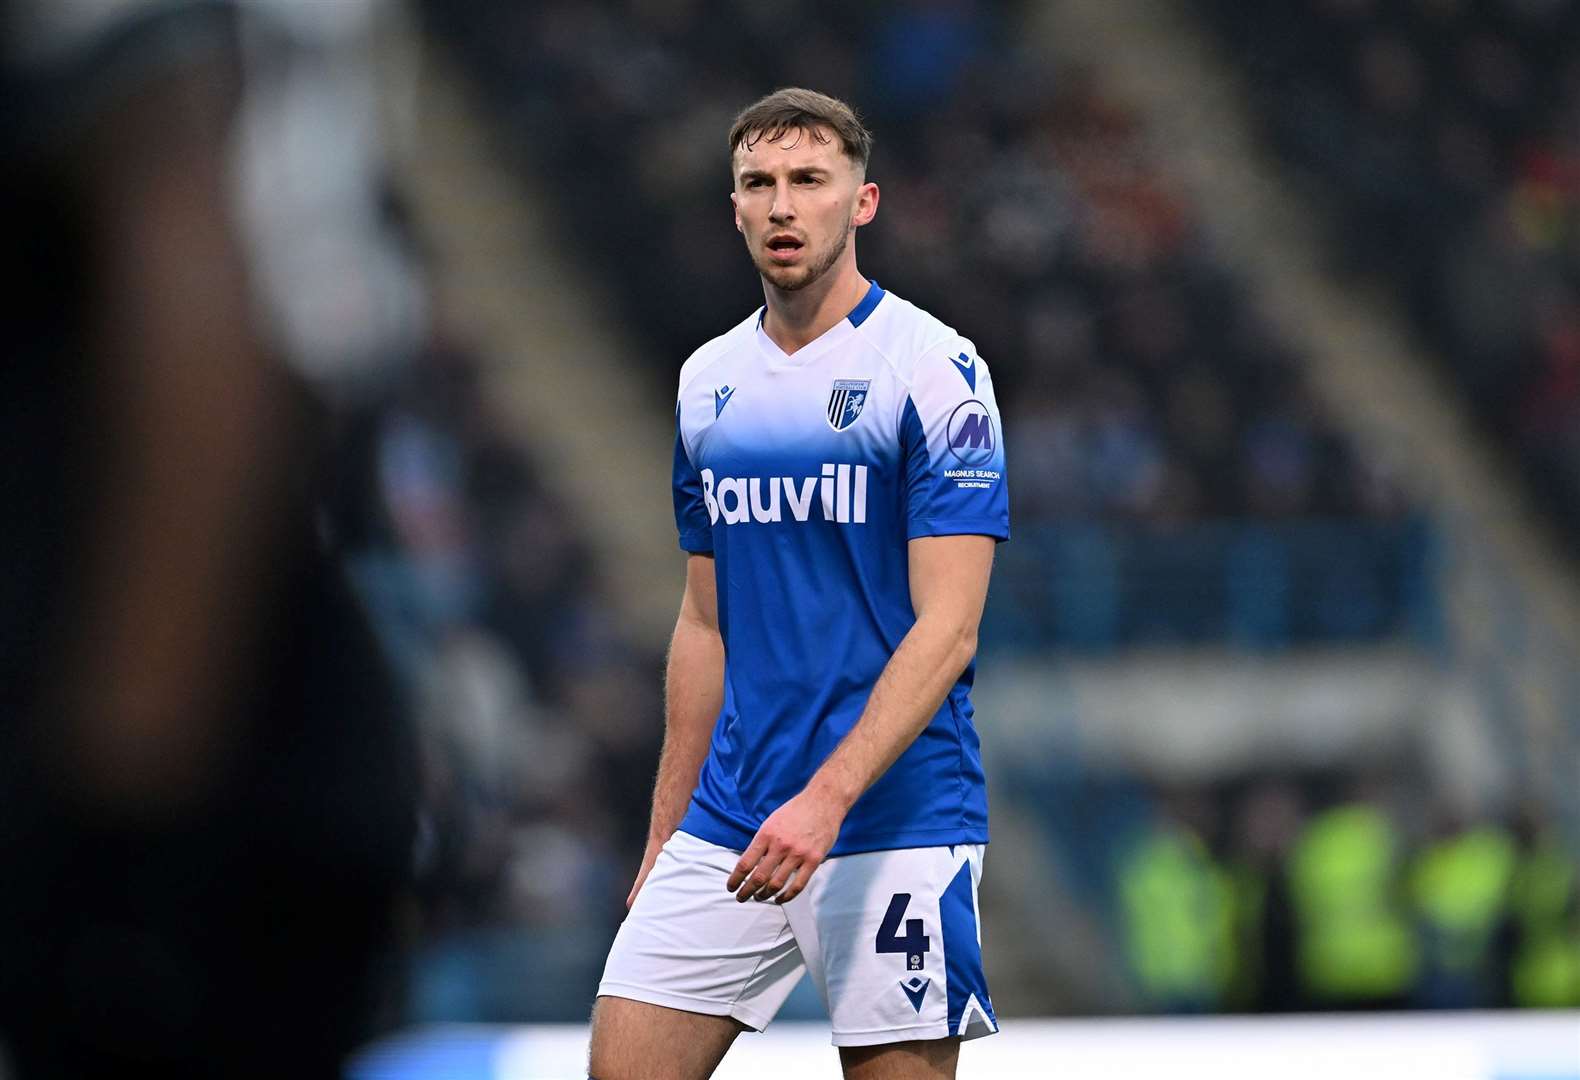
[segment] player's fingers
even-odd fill
[[[739,860],[727,881],[727,891],[737,892],[747,877],[767,852],[769,844],[760,832],[753,840]]]
[[[817,858],[808,858],[797,868],[793,878],[775,899],[775,903],[784,904],[792,900],[804,890],[809,880],[820,864],[821,860]]]
[[[786,858],[780,865],[767,884],[755,895],[755,899],[765,901],[777,898],[798,875],[800,866],[800,860],[796,858]]]
[[[768,898],[757,896],[768,884],[772,876],[781,864],[785,857],[783,852],[770,849],[769,853],[765,855],[744,879],[737,893],[737,901],[744,902],[755,898],[764,899]]]
[[[766,901],[772,899],[785,885],[799,863],[799,858],[792,854],[787,853],[764,884],[752,895],[752,899],[758,901]]]

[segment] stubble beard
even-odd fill
[[[804,267],[783,267],[764,259],[757,261],[757,267],[762,277],[778,289],[788,292],[800,291],[821,279],[840,259],[848,246],[852,228],[848,225],[839,234],[826,253],[814,264]]]

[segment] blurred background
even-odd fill
[[[450,1023],[583,1023],[640,854],[661,731],[660,663],[683,580],[667,494],[674,378],[688,353],[762,302],[729,216],[726,129],[737,110],[779,85],[807,85],[852,101],[872,129],[883,212],[858,238],[862,271],[967,333],[992,363],[1006,427],[1014,538],[999,550],[975,693],[995,835],[982,888],[987,963],[1000,1017],[1580,1007],[1580,188],[1580,5],[1561,0],[1212,0],[728,4],[721,1],[65,0],[8,6],[8,208],[30,241],[12,254],[24,279],[116,281],[85,242],[81,275],[50,254],[98,234],[127,281],[161,283],[134,185],[168,183],[178,219],[206,181],[166,153],[127,173],[103,170],[145,86],[176,82],[186,109],[214,99],[192,142],[211,163],[236,294],[201,272],[208,249],[175,250],[169,289],[248,335],[227,345],[206,324],[190,344],[286,383],[312,423],[279,426],[271,394],[246,408],[232,380],[190,385],[171,412],[139,412],[135,396],[40,397],[39,386],[118,387],[147,333],[138,316],[80,349],[39,313],[115,308],[116,292],[39,287],[12,297],[12,349],[6,447],[18,463],[55,446],[57,417],[127,413],[131,431],[185,430],[194,458],[209,456],[203,425],[272,433],[234,475],[299,475],[295,511],[369,623],[386,673],[392,736],[325,709],[318,723],[351,733],[317,771],[281,764],[281,801],[327,774],[337,795],[312,815],[326,829],[369,788],[358,762],[410,738],[410,835],[387,821],[380,840],[410,846],[409,874],[391,883],[378,1030]],[[9,530],[8,709],[28,718],[33,664],[86,683],[111,644],[31,648],[76,582],[23,587],[82,531],[90,555],[126,548],[91,507],[81,518],[41,511]],[[269,520],[253,500],[190,518],[189,536]],[[119,779],[88,800],[112,821],[148,800]],[[76,750],[134,780],[137,739]],[[69,470],[18,488],[46,509],[75,491]],[[162,475],[152,466],[86,489],[135,495]],[[808,983],[786,1005],[787,1021],[823,1015]]]

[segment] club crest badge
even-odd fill
[[[854,424],[861,414],[868,394],[871,380],[840,379],[835,381],[827,404],[826,419],[834,431],[842,431]]]

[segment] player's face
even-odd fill
[[[854,229],[869,222],[877,212],[878,186],[865,181],[859,167],[844,153],[837,137],[829,129],[806,130],[792,128],[776,141],[761,138],[736,150],[733,160],[735,187],[731,197],[737,226],[760,273],[771,284],[787,292],[802,289],[824,277],[846,254]]]

